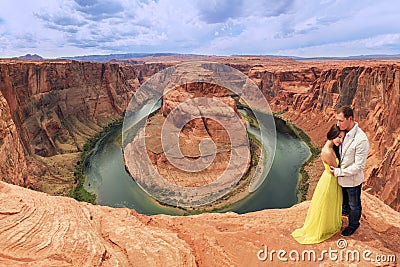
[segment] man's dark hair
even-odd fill
[[[347,120],[349,117],[353,117],[354,119],[354,112],[352,107],[347,105],[345,106],[343,106],[337,109],[336,112],[338,114],[343,113],[344,116]]]

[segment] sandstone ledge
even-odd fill
[[[150,216],[141,215],[130,209],[117,209],[80,202],[64,197],[58,197],[0,182],[0,200],[2,204],[0,208],[0,265],[15,266],[172,266],[265,266],[273,263],[277,265],[288,265],[300,264],[290,261],[283,263],[276,258],[271,262],[269,258],[264,262],[257,260],[257,252],[267,245],[270,250],[301,251],[307,249],[313,249],[318,253],[325,249],[337,249],[336,241],[340,238],[339,233],[322,244],[304,246],[296,243],[290,236],[291,231],[302,225],[310,202],[304,202],[287,209],[267,210],[240,215],[231,212],[223,214],[212,213],[183,217],[176,217],[164,215]],[[361,228],[350,238],[346,239],[348,243],[347,249],[360,251],[369,250],[373,252],[372,256],[379,255],[400,255],[400,217],[398,213],[373,196],[363,192],[364,209]],[[300,265],[348,266],[347,262],[333,262],[326,258],[323,262],[304,262]],[[363,266],[376,265],[362,260],[358,263]]]

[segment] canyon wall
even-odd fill
[[[335,109],[343,105],[352,105],[355,110],[355,119],[367,134],[371,145],[367,161],[366,175],[365,190],[377,196],[396,210],[400,210],[400,122],[400,65],[391,63],[366,62],[343,62],[338,66],[326,65],[307,69],[300,72],[263,71],[249,72],[250,77],[257,82],[259,86],[268,99],[272,109],[276,112],[284,112],[283,117],[292,122],[305,131],[318,146],[322,146],[326,139],[326,133],[331,124],[335,123]]]
[[[34,62],[8,61],[0,63],[0,104],[2,109],[0,130],[2,137],[1,142],[2,150],[9,152],[0,154],[6,163],[0,166],[1,180],[27,187],[43,189],[39,181],[46,176],[53,177],[56,183],[71,183],[74,166],[79,157],[79,153],[87,139],[99,132],[105,126],[114,121],[121,119],[132,95],[143,80],[165,67],[163,64],[149,65],[143,64],[135,68],[118,64],[108,64],[70,61],[48,61]],[[8,168],[14,164],[16,168]]]
[[[20,135],[20,139],[28,155],[52,156],[58,154],[77,150],[95,132],[102,126],[117,118],[121,117],[132,93],[139,83],[134,72],[125,71],[116,64],[91,64],[75,62],[65,62],[61,63],[45,63],[41,64],[27,63],[4,64],[0,65],[0,85],[1,91],[7,101],[11,115]]]
[[[2,151],[8,151],[1,154],[4,163],[0,168],[2,180],[16,184],[36,188],[32,174],[38,177],[52,170],[36,159],[49,158],[78,152],[89,137],[100,131],[102,127],[115,120],[121,119],[130,98],[135,91],[147,78],[171,64],[163,63],[128,65],[113,63],[94,63],[69,61],[37,62],[27,62],[16,61],[0,63],[0,91],[1,119],[0,130]],[[365,190],[377,196],[396,210],[400,210],[399,115],[399,66],[396,62],[364,61],[310,61],[278,60],[250,61],[246,59],[234,59],[222,61],[246,73],[259,87],[267,98],[271,107],[274,112],[282,113],[282,117],[294,123],[306,132],[319,147],[325,140],[326,129],[334,122],[334,108],[349,103],[355,107],[356,119],[367,134],[371,143],[371,148],[367,162]]]
[[[10,183],[26,186],[28,183],[27,160],[26,160],[22,145],[20,141],[19,135],[13,120],[12,120],[9,107],[6,100],[0,91],[0,160],[1,164],[0,171],[0,176],[1,180]]]

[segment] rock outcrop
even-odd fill
[[[158,263],[167,262],[166,266],[195,266],[195,259],[187,243],[183,240],[179,239],[176,233],[158,227],[148,226],[141,221],[139,216],[129,209],[116,209],[105,207],[99,207],[84,203],[80,203],[70,198],[64,197],[50,197],[45,194],[17,187],[0,182],[0,198],[2,204],[0,210],[0,265],[15,266],[27,265],[34,266],[154,266]]]
[[[152,144],[148,146],[150,157],[161,175],[171,182],[179,186],[194,187],[202,186],[210,183],[216,180],[227,168],[231,152],[231,142],[230,137],[227,131],[227,125],[235,125],[235,119],[241,117],[236,108],[235,101],[229,96],[233,93],[222,87],[214,85],[197,83],[193,83],[177,88],[163,96],[163,103],[160,111],[162,115],[157,123],[155,123],[156,118],[149,120],[150,128],[146,137],[146,144]],[[216,156],[210,166],[206,168],[201,172],[187,172],[174,167],[167,159],[165,153],[160,153],[157,148],[161,147],[161,127],[172,110],[174,112],[171,116],[171,120],[174,127],[178,127],[189,118],[195,118],[184,125],[179,135],[179,146],[183,155],[188,158],[205,161],[210,157]],[[216,146],[215,156],[212,152],[210,155],[199,150],[201,141],[206,139],[212,140]],[[232,130],[236,132],[240,132],[241,128],[246,129],[243,118],[238,128]],[[186,102],[186,100],[201,97],[203,101]],[[243,148],[242,153],[246,156],[247,143],[242,142]],[[246,162],[245,171],[248,169],[250,162],[250,157],[243,162]],[[225,105],[217,105],[218,101]],[[247,153],[250,156],[249,150]],[[187,105],[180,105],[183,103]],[[236,175],[231,173],[232,176]]]
[[[162,104],[159,112],[148,119],[146,125],[124,148],[124,157],[126,169],[145,190],[162,202],[171,205],[180,205],[186,207],[195,207],[210,203],[225,195],[230,189],[234,188],[248,171],[251,159],[249,142],[245,123],[237,109],[235,100],[230,96],[234,93],[227,88],[207,81],[217,79],[215,72],[211,71],[210,67],[217,67],[206,63],[188,64],[175,68],[165,85],[156,77],[156,88],[166,86],[160,93]],[[150,89],[142,95],[147,95],[154,91],[152,79],[142,87]],[[198,82],[199,77],[207,80],[203,82]],[[160,74],[160,78],[165,78],[164,74]],[[131,106],[126,113],[130,114]],[[230,68],[241,75],[237,70]],[[134,102],[139,102],[141,98]]]
[[[395,266],[394,256],[400,252],[400,218],[397,213],[375,197],[368,194],[363,194],[364,209],[361,221],[362,226],[352,237],[342,241],[339,234],[320,244],[309,246],[299,245],[290,235],[291,231],[303,224],[309,202],[305,202],[288,209],[267,210],[240,215],[234,213],[216,214],[211,213],[193,216],[176,217],[163,215],[145,216],[125,208],[118,209],[93,205],[76,201],[70,198],[53,196],[0,182],[0,265],[9,266],[263,266],[272,264],[276,266],[299,265],[305,266],[321,264],[329,266],[346,266],[351,263],[366,266],[374,266],[378,265]],[[328,253],[319,261],[322,251],[328,249],[340,251],[358,251],[360,258],[340,258],[340,254],[336,251],[337,260],[330,259]],[[303,250],[314,250],[317,258],[301,260]],[[266,246],[268,250],[268,256],[265,261],[260,261],[256,255]],[[299,260],[295,262],[289,258],[289,252],[294,250],[299,253]],[[288,261],[278,260],[277,250],[286,250],[286,255],[280,255]],[[363,259],[363,253],[368,250],[372,252],[368,256],[373,262]],[[388,262],[377,262],[377,256],[385,257]],[[347,247],[339,249],[337,243],[347,243]],[[266,256],[262,252],[258,255],[262,258]]]

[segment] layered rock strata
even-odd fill
[[[0,168],[0,174],[1,180],[10,183],[14,183],[20,185],[24,185],[29,184],[29,176],[27,172],[27,161],[24,152],[23,147],[20,141],[19,135],[13,120],[12,119],[8,105],[6,100],[0,91],[0,161],[2,166]]]
[[[277,112],[282,111],[286,113],[282,117],[291,121],[306,132],[319,147],[325,142],[327,129],[335,122],[335,108],[344,105],[352,105],[355,110],[355,120],[359,122],[362,129],[367,133],[371,146],[367,161],[365,189],[380,198],[396,210],[400,210],[400,158],[399,149],[400,121],[399,117],[400,111],[400,66],[396,64],[384,64],[359,62],[357,66],[342,66],[321,70],[319,75],[317,71],[311,69],[301,75],[286,75],[290,80],[283,80],[277,78],[283,74],[265,72],[256,74],[261,77],[259,83],[271,103],[272,109]],[[309,85],[308,89],[302,86],[286,87],[285,82],[302,85],[306,81],[304,77],[308,77]]]
[[[288,209],[267,210],[240,215],[234,213],[216,214],[211,213],[193,216],[176,217],[163,215],[145,216],[125,208],[118,209],[93,205],[76,201],[70,198],[53,196],[0,182],[0,265],[9,266],[261,266],[273,264],[274,266],[301,265],[315,266],[315,263],[332,266],[342,266],[350,264],[359,264],[363,266],[375,266],[381,264],[388,266],[395,266],[393,255],[400,254],[399,232],[400,218],[395,211],[376,198],[366,193],[361,196],[365,207],[359,230],[350,238],[346,238],[346,248],[339,249],[337,243],[342,237],[338,234],[323,243],[310,246],[299,245],[290,235],[291,231],[303,224],[309,202],[305,202]],[[328,254],[322,259],[322,250],[332,250],[343,251],[345,257],[348,252],[358,251],[359,258],[341,259],[338,251],[337,260],[330,260]],[[301,260],[303,250],[315,250],[315,258]],[[286,250],[285,261],[277,259],[277,252],[270,254],[272,250]],[[299,261],[289,260],[289,251],[298,250]],[[264,261],[260,261],[257,256],[260,250],[265,250],[266,245],[268,254]],[[363,253],[368,250],[372,252],[367,256],[375,262],[363,260]],[[376,256],[383,256],[391,262],[377,262]],[[262,252],[258,255],[262,258],[266,256]]]
[[[72,171],[63,174],[63,169],[73,170],[74,163],[66,167],[59,155],[67,155],[71,162],[78,160],[78,154],[69,153],[78,151],[86,139],[91,136],[112,120],[120,119],[130,97],[140,84],[153,74],[173,63],[169,62],[133,65],[127,65],[104,63],[89,63],[69,61],[39,62],[2,61],[0,67],[0,91],[2,95],[2,141],[3,151],[11,151],[3,155],[5,164],[1,165],[2,179],[16,184],[38,188],[36,181],[47,175],[68,183],[73,182]],[[317,145],[321,146],[325,139],[325,131],[334,121],[334,107],[344,104],[352,104],[356,109],[356,118],[367,133],[372,145],[367,164],[365,189],[378,196],[395,209],[399,211],[399,126],[399,63],[394,61],[298,61],[287,59],[273,59],[253,57],[227,58],[222,57],[217,60],[245,72],[260,88],[267,98],[273,111],[278,112],[286,112],[283,117],[293,122],[307,133]],[[7,167],[15,163],[22,168],[14,174],[10,173]],[[71,178],[64,181],[66,175]]]
[[[133,93],[147,77],[164,68],[164,64],[150,65],[142,64],[135,68],[118,64],[78,62],[74,61],[53,61],[27,62],[3,60],[0,63],[0,98],[2,110],[1,119],[2,148],[7,154],[2,153],[6,163],[0,166],[1,180],[23,186],[58,194],[68,194],[74,182],[73,174],[75,165],[79,158],[79,153],[87,139],[99,132],[105,126],[114,121],[121,119]],[[15,174],[9,173],[8,166],[14,164],[18,167]]]
[[[20,135],[20,139],[27,153],[47,157],[62,153],[74,151],[81,147],[87,138],[102,126],[115,119],[121,117],[133,91],[138,87],[139,83],[135,72],[126,70],[115,64],[100,64],[73,62],[56,62],[52,63],[18,63],[0,64],[0,85],[1,91],[7,101],[11,115]]]

